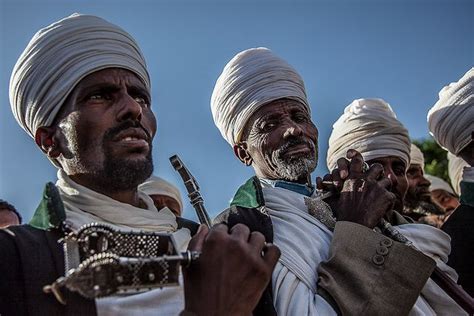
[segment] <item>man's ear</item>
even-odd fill
[[[35,141],[38,146],[41,150],[51,158],[57,158],[61,154],[59,140],[56,134],[56,127],[39,127],[35,134]]]
[[[233,145],[234,153],[239,159],[239,160],[247,166],[249,166],[252,164],[253,160],[249,153],[247,149],[247,144],[246,142],[243,142]]]

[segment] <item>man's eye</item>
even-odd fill
[[[138,96],[134,98],[135,101],[143,106],[148,107],[149,105],[149,100],[148,102],[147,98]]]
[[[266,132],[270,131],[271,130],[277,126],[278,125],[274,122],[267,122],[260,125],[260,130]]]
[[[298,114],[294,116],[294,121],[298,123],[302,123],[308,121],[308,119],[305,115],[301,114]]]

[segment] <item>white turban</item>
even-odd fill
[[[408,168],[410,157],[410,141],[408,136],[408,132],[405,128],[397,119],[395,114],[388,103],[381,99],[359,99],[354,101],[346,107],[342,116],[334,123],[332,132],[329,141],[329,146],[327,156],[327,166],[330,171],[337,167],[337,160],[342,157],[346,157],[347,150],[354,149],[360,152],[366,161],[378,158],[390,156],[398,157],[403,160]]]
[[[24,51],[19,58],[13,70],[10,81],[10,102],[12,111],[20,126],[33,138],[38,127],[51,125],[59,112],[69,94],[80,80],[92,73],[107,68],[122,68],[134,72],[145,84],[146,88],[150,89],[150,81],[144,58],[135,40],[121,28],[98,17],[87,15],[80,15],[76,13],[38,31],[33,37]]]
[[[465,147],[470,143],[472,139],[471,134],[474,130],[474,68],[471,68],[459,81],[450,84],[442,89],[439,93],[439,99],[436,103],[430,110],[427,117],[429,130],[431,134],[441,146],[456,155]]]
[[[308,103],[303,80],[294,68],[267,48],[260,47],[246,50],[239,53],[230,60],[217,80],[211,99],[211,109],[214,121],[222,135],[231,146],[239,142],[244,128],[251,115],[257,111],[261,106],[278,99],[285,98],[293,99],[301,102],[305,110],[310,114],[310,108]]]
[[[455,195],[454,191],[452,189],[448,183],[442,179],[438,177],[426,174],[425,173],[425,178],[431,182],[431,184],[429,188],[430,193],[431,192],[435,190],[443,190],[453,195]]]
[[[138,190],[148,195],[161,195],[170,197],[176,201],[179,205],[179,212],[182,212],[183,206],[181,195],[179,189],[171,183],[167,181],[162,178],[154,176],[151,176],[150,178],[138,187]]]
[[[460,183],[463,177],[463,171],[464,167],[468,167],[469,166],[467,162],[463,159],[448,152],[448,172],[451,182],[451,184],[458,196],[459,195],[461,194]]]
[[[416,164],[420,165],[424,172],[424,166],[425,162],[424,161],[424,156],[422,152],[416,145],[412,144],[411,143],[410,160],[410,164]]]

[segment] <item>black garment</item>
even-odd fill
[[[13,226],[0,231],[0,315],[4,316],[13,315],[95,315],[96,311],[95,302],[84,298],[77,294],[64,289],[63,290],[67,304],[63,305],[58,302],[53,294],[47,294],[43,292],[43,286],[52,284],[58,278],[64,275],[64,255],[61,244],[57,241],[64,236],[58,228],[48,231],[35,228],[29,225]],[[187,228],[191,230],[192,236],[197,231],[198,225],[194,222],[177,217],[178,228]]]
[[[461,204],[451,215],[441,228],[441,229],[451,236],[451,252],[448,260],[448,264],[455,269],[459,276],[458,282],[470,295],[474,297],[474,207],[469,205]]]

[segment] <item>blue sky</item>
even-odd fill
[[[9,78],[16,60],[33,35],[38,29],[74,12],[98,15],[124,28],[136,38],[147,60],[152,80],[153,107],[158,121],[158,132],[154,142],[155,173],[177,184],[184,195],[185,189],[167,158],[177,152],[199,182],[210,215],[215,215],[227,206],[237,187],[253,174],[252,168],[243,166],[233,155],[232,149],[221,137],[212,120],[209,103],[215,81],[225,65],[237,52],[252,47],[265,46],[284,58],[298,70],[304,79],[319,135],[320,162],[314,176],[324,174],[327,142],[333,124],[351,100],[363,97],[380,97],[389,102],[414,139],[427,137],[426,112],[436,101],[440,89],[450,82],[458,80],[474,63],[474,0],[318,1],[230,1],[162,1],[158,0],[140,1],[83,1],[0,0],[0,197],[15,205],[26,221],[30,219],[39,201],[45,182],[56,180],[56,171],[30,138],[17,124],[11,113],[8,97]],[[197,219],[185,195],[185,217]]]

